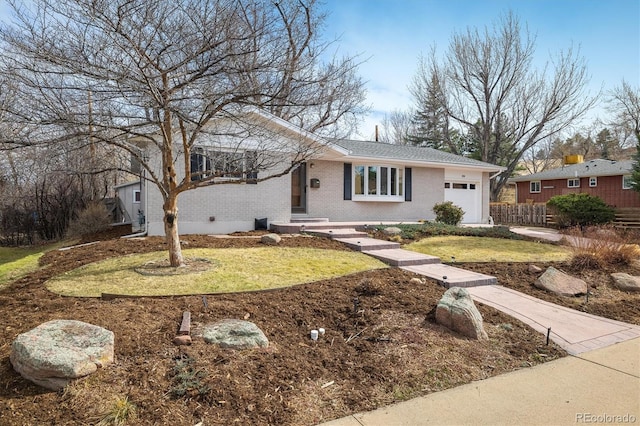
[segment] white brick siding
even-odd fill
[[[307,172],[309,179],[317,177],[320,181],[320,188],[307,188],[308,216],[327,218],[332,221],[412,221],[433,219],[435,216],[431,209],[435,203],[443,201],[444,193],[444,169],[412,167],[412,202],[355,201],[343,199],[343,181],[344,177],[343,162],[314,161],[314,167]]]

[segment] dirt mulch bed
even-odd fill
[[[121,255],[166,249],[160,238],[103,241],[93,245],[49,253],[42,258],[47,267],[20,280],[0,293],[0,309],[3,319],[0,344],[0,417],[6,425],[96,424],[119,396],[136,405],[137,418],[127,424],[151,425],[238,424],[310,425],[548,361],[567,355],[554,344],[546,346],[544,336],[492,308],[479,305],[489,340],[477,342],[461,337],[434,323],[432,312],[445,289],[430,281],[422,285],[410,282],[414,275],[397,269],[366,272],[275,291],[229,295],[152,298],[121,298],[110,300],[61,297],[48,292],[43,285],[48,278],[93,261]],[[83,380],[76,381],[62,392],[51,392],[30,383],[13,371],[9,361],[10,345],[17,335],[51,319],[75,319],[102,326],[115,332],[116,363]],[[190,311],[194,327],[225,318],[247,319],[259,325],[271,342],[268,349],[240,351],[221,349],[196,338],[190,347],[178,347],[171,343],[180,325],[183,311]],[[519,264],[469,264],[470,269],[497,275],[501,284],[538,296],[531,284],[535,278]],[[184,247],[259,247],[259,238],[221,238],[185,236]],[[625,296],[609,288],[604,276],[595,275],[594,295],[587,306],[608,306],[605,299],[625,300]],[[281,246],[347,250],[343,245],[326,239],[305,237],[283,238]],[[608,314],[637,324],[640,314],[625,303],[623,307]],[[315,343],[309,339],[310,329],[324,327],[327,333]],[[629,298],[631,304],[638,305],[638,298]]]

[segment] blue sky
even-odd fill
[[[351,0],[325,0],[325,7],[329,14],[324,34],[326,38],[340,37],[337,47],[340,54],[359,55],[369,59],[360,66],[360,74],[367,81],[368,99],[373,111],[363,123],[359,136],[366,139],[372,138],[375,124],[380,124],[385,114],[395,109],[406,110],[414,103],[408,88],[416,72],[420,54],[427,55],[434,43],[439,53],[445,53],[453,34],[463,32],[469,27],[482,29],[489,27],[508,11],[512,11],[536,38],[536,62],[541,69],[545,62],[562,50],[579,47],[580,53],[586,60],[591,80],[590,90],[595,94],[602,88],[606,91],[620,85],[623,79],[636,87],[640,86],[640,0]],[[600,107],[589,116],[605,118],[605,111]]]

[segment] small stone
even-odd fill
[[[187,335],[178,335],[174,337],[173,342],[174,344],[179,345],[190,345],[192,344],[192,340],[191,336]]]
[[[410,283],[415,284],[424,284],[425,282],[424,280],[420,278],[415,277],[410,280]]]
[[[528,267],[529,274],[530,273],[536,273],[534,274],[540,273],[544,270],[537,265],[531,264]]]
[[[261,243],[268,245],[276,245],[281,242],[281,238],[278,234],[270,233],[271,234],[266,234],[261,237]]]
[[[640,292],[640,276],[635,276],[625,273],[612,273],[611,276],[613,279],[613,285],[618,289],[623,291],[632,292]]]
[[[388,227],[383,230],[383,233],[388,236],[394,236],[399,235],[403,232],[402,231],[400,228],[396,227]]]

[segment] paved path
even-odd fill
[[[534,329],[546,335],[550,327],[549,338],[573,355],[559,360],[487,379],[382,408],[371,412],[360,413],[327,423],[324,426],[379,426],[462,425],[552,425],[599,424],[640,424],[640,327],[592,315],[550,303],[498,285],[481,285],[466,288],[476,301],[494,307],[529,325]],[[558,241],[562,237],[553,231],[527,228],[516,230],[520,233],[538,238]],[[400,266],[419,274],[420,268],[432,268],[446,265]]]
[[[624,341],[640,337],[640,326],[633,325],[596,316],[550,303],[502,286],[494,285],[467,288],[474,300],[493,307],[519,320],[546,335],[550,327],[550,339],[571,354],[578,354],[588,351],[609,346]]]

